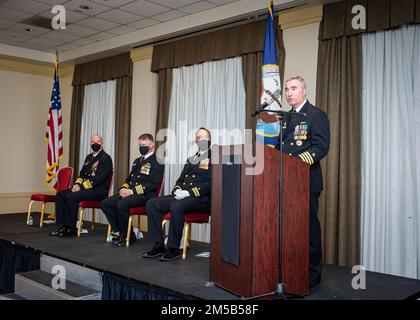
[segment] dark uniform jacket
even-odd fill
[[[328,117],[325,112],[314,106],[307,101],[296,116],[285,116],[285,122],[283,126],[283,152],[298,158],[310,165],[310,193],[322,192],[323,188],[323,183],[321,167],[319,161],[328,153],[330,142],[330,129]],[[303,116],[302,113],[306,113],[306,117]]]
[[[187,159],[187,161],[172,191],[173,195],[177,189],[185,190],[189,192],[190,196],[198,198],[201,201],[210,203],[211,195],[211,183],[212,169],[210,161],[211,159],[211,151],[209,150],[197,157],[197,154]]]
[[[109,186],[109,180],[111,176],[113,168],[112,158],[102,149],[94,158],[93,153],[89,154],[85,159],[84,164],[81,169],[79,176],[75,181],[75,184],[79,185],[82,190],[97,189],[101,189],[106,192],[108,192]]]
[[[130,172],[121,188],[126,188],[132,190],[133,194],[145,195],[149,198],[154,197],[156,190],[160,184],[163,178],[164,166],[160,164],[157,160],[156,154],[154,153],[145,159],[142,157],[138,158],[134,161]]]

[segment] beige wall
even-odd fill
[[[323,8],[322,4],[314,4],[300,7],[284,11],[279,14],[279,23],[283,32],[283,38],[286,52],[285,67],[285,80],[295,75],[299,75],[305,79],[307,83],[307,90],[308,100],[314,104],[316,96],[316,76],[317,70],[318,42],[319,26],[323,13]],[[289,107],[283,94],[283,105],[288,108]]]
[[[53,81],[53,75],[41,75],[5,70],[0,70],[0,142],[2,153],[0,160],[0,213],[22,212],[26,211],[30,195],[34,192],[49,192],[49,188],[43,183],[45,176],[45,167],[47,148],[44,138]],[[68,151],[71,93],[71,77],[61,79],[61,90],[64,137],[64,155],[62,165],[68,165]]]
[[[150,133],[155,135],[155,125],[157,109],[157,94],[158,76],[150,71],[151,67],[151,49],[149,47],[136,49],[137,55],[140,58],[133,57],[133,86],[132,109],[131,127],[130,150],[130,161],[132,162],[139,156],[138,145],[138,136],[143,133]],[[141,230],[147,230],[147,219],[143,218],[141,220]],[[134,219],[134,224],[137,225],[137,219]]]
[[[138,136],[143,133],[148,133],[155,134],[155,125],[157,109],[157,91],[158,79],[157,74],[151,72],[151,58],[133,62],[133,88],[132,107],[130,151],[130,159],[132,161],[139,156],[138,145]]]
[[[316,78],[317,68],[318,46],[319,22],[283,30],[283,36],[286,53],[285,66],[285,80],[292,76],[299,75],[305,79],[307,84],[307,90],[308,100],[313,104],[315,104],[316,92]],[[287,107],[287,103],[283,96],[283,105]]]

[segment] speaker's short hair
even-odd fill
[[[306,89],[306,81],[300,76],[295,76],[291,77],[286,80],[286,84],[291,81],[294,80],[298,80],[301,84],[303,86],[301,87]]]

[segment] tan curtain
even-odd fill
[[[320,26],[319,39],[317,82],[317,105],[328,113],[331,127],[331,147],[328,155],[321,163],[324,175],[325,189],[320,198],[319,216],[322,227],[324,258],[324,263],[335,264],[349,267],[358,264],[360,259],[360,176],[361,160],[360,156],[361,148],[360,134],[361,126],[361,87],[362,65],[362,34],[366,32],[375,32],[399,27],[405,24],[420,23],[420,0],[347,0],[324,6],[323,20]],[[367,11],[367,30],[354,30],[351,25],[353,16],[351,12],[353,5],[364,5]]]
[[[323,21],[323,26],[320,30],[320,39],[324,40],[346,36],[354,35],[366,32],[384,31],[400,27],[407,24],[411,24],[420,23],[420,0],[347,0],[324,6]],[[352,23],[354,16],[351,9],[356,5],[361,5],[366,8],[367,18],[367,26],[366,30],[360,29],[357,30],[353,28]]]
[[[115,141],[114,186],[114,192],[116,192],[123,183],[129,171],[130,157],[130,143],[131,121],[132,91],[132,76],[127,76],[122,78],[117,78],[116,89],[116,119]]]
[[[163,128],[167,128],[170,102],[172,79],[172,68],[209,61],[229,58],[237,56],[242,56],[242,62],[244,81],[246,96],[246,128],[253,129],[255,134],[256,119],[250,116],[260,102],[261,88],[261,68],[264,42],[265,24],[265,20],[240,26],[216,31],[203,35],[193,36],[188,38],[166,44],[160,45],[154,47],[152,63],[152,71],[159,72],[158,97],[158,107],[156,123],[156,132]],[[285,53],[282,32],[277,24],[277,43],[281,82],[283,82],[284,73]],[[163,143],[157,142],[157,147]]]
[[[84,85],[101,82],[107,81],[120,78],[127,76],[132,76],[132,62],[130,56],[130,52],[102,59],[93,61],[86,63],[76,65],[73,77],[72,85],[75,86]]]
[[[256,107],[260,104],[261,96],[261,86],[262,78],[261,69],[263,53],[261,52],[247,54],[242,56],[242,67],[246,97],[246,118],[245,129],[253,129],[253,135],[255,135],[256,119],[251,117],[250,114],[255,111]]]
[[[361,147],[360,135],[361,127],[361,98],[362,64],[362,34],[348,37],[342,37],[319,42],[317,81],[317,98],[316,104],[328,114],[331,128],[331,143],[330,150],[326,158],[321,161],[324,176],[325,188],[321,195],[318,214],[321,221],[324,262],[328,264],[336,264],[349,267],[359,264],[360,254],[360,211]]]
[[[73,86],[71,109],[70,129],[69,150],[69,166],[74,169],[74,176],[78,175],[79,169],[79,160],[80,140],[82,117],[83,111],[84,89],[85,89],[84,85],[79,86]]]
[[[415,6],[416,10],[415,15],[415,22],[416,24],[420,24],[420,0],[416,0]]]
[[[161,69],[174,68],[201,63],[209,61],[231,58],[250,53],[262,51],[264,43],[265,21],[260,21],[252,23],[194,36],[160,45],[154,46],[151,71],[156,72]]]
[[[70,156],[70,164],[78,173],[79,167],[79,156],[81,128],[83,109],[84,87],[89,84],[112,80],[117,80],[116,93],[116,117],[115,140],[116,146],[114,164],[114,188],[118,188],[126,177],[129,167],[129,151],[130,141],[131,119],[132,81],[133,65],[130,56],[130,52],[82,64],[76,65],[72,81],[73,89],[71,119]]]
[[[172,83],[172,68],[165,69],[159,70],[158,79],[158,101],[156,123],[156,135],[160,129],[168,128],[168,122],[170,102]],[[156,141],[155,146],[155,151],[162,144],[166,141]]]

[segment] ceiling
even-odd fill
[[[68,51],[84,45],[90,44],[154,25],[237,1],[237,0],[100,0],[0,0],[0,43],[8,45],[53,53],[56,49],[62,52]],[[51,19],[54,15],[50,11],[55,4],[62,4],[66,10],[66,30],[60,30],[56,31],[23,23],[26,19],[39,16]],[[91,7],[87,10],[81,9],[81,5]]]
[[[102,54],[108,55],[129,48],[180,35],[251,17],[258,12],[267,11],[268,0],[0,0],[0,56],[20,58],[49,63],[54,62],[56,49],[60,54],[61,61],[67,61],[71,63]],[[66,30],[53,30],[51,26],[51,20],[55,14],[51,12],[52,7],[58,4],[63,5],[66,10]],[[311,3],[320,0],[274,0],[277,9]],[[34,20],[44,20],[43,23],[33,23]]]

